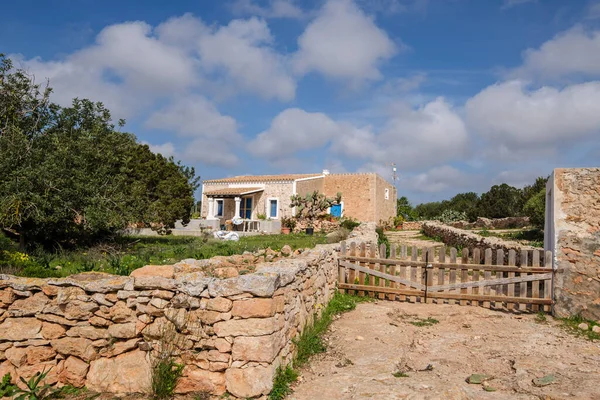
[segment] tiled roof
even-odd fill
[[[284,174],[280,175],[257,175],[239,176],[227,178],[219,179],[207,180],[203,183],[234,183],[249,182],[260,183],[264,182],[285,181],[293,181],[297,179],[316,177],[322,176],[322,174]]]
[[[207,196],[221,196],[244,195],[263,191],[265,189],[259,188],[251,188],[238,187],[234,188],[226,188],[215,190],[210,191],[203,193]]]

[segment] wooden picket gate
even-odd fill
[[[550,311],[553,297],[552,289],[554,273],[552,266],[552,253],[535,250],[523,250],[518,256],[519,261],[517,266],[517,255],[513,249],[509,251],[506,259],[504,250],[496,250],[495,255],[492,249],[463,249],[460,259],[456,249],[443,247],[419,249],[415,247],[391,245],[388,259],[386,245],[381,245],[378,257],[376,246],[369,248],[363,243],[359,246],[352,242],[349,247],[342,241],[339,263],[338,288],[343,292],[382,299],[443,304],[443,303],[478,306],[489,308],[525,311]]]

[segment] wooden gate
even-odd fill
[[[524,250],[518,254],[513,249],[506,254],[503,250],[462,249],[460,258],[455,248],[440,247],[419,249],[415,246],[411,247],[391,245],[388,258],[386,245],[381,245],[378,257],[376,246],[367,249],[364,243],[359,246],[352,242],[349,247],[343,241],[339,261],[338,287],[341,291],[362,296],[366,295],[382,299],[443,304],[442,303],[478,306],[489,308],[528,311],[550,311],[553,297],[552,289],[553,285],[552,253],[535,250]]]

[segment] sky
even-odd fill
[[[407,196],[414,204],[448,198],[462,191],[486,192],[493,184],[506,183],[520,187],[561,167],[598,166],[600,162],[600,0],[181,0],[168,2],[161,0],[31,0],[25,8],[21,2],[6,2],[0,14],[0,50],[40,81],[49,78],[53,101],[67,107],[74,97],[101,101],[111,110],[114,120],[126,118],[126,128],[155,151],[194,167],[202,179],[261,174],[332,172],[375,172],[392,181],[392,162],[398,167],[398,196]]]

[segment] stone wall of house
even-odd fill
[[[375,184],[374,180],[375,174],[331,174],[326,176],[324,180],[324,193],[329,197],[335,196],[338,192],[342,193],[343,211],[343,216],[354,218],[360,221],[371,221],[376,222],[375,209]]]
[[[441,223],[433,221],[427,221],[422,224],[422,231],[428,236],[433,237],[437,237],[445,244],[449,246],[467,248],[471,249],[476,248],[485,249],[490,248],[494,250],[500,249],[504,250],[505,257],[504,264],[508,259],[508,253],[511,249],[516,251],[516,263],[520,266],[520,254],[522,250],[526,250],[530,252],[528,259],[531,260],[531,252],[537,248],[526,246],[514,241],[510,241],[495,237],[484,237],[469,231],[460,229],[445,225]],[[496,252],[493,252],[493,262],[496,263]]]
[[[379,223],[383,222],[387,222],[393,225],[393,218],[396,217],[397,203],[397,191],[395,187],[380,176],[374,173],[375,194],[374,192],[375,210],[375,221]],[[387,190],[387,196],[385,195]]]
[[[318,191],[323,194],[324,181],[323,177],[301,180],[296,182],[296,193],[302,196],[313,193],[314,191]]]
[[[256,265],[256,272],[225,279],[208,276],[203,267],[209,260],[194,261],[190,260],[175,265],[145,268],[127,277],[96,273],[88,273],[60,279],[37,279],[0,275],[0,376],[10,372],[14,383],[23,385],[17,377],[29,378],[39,371],[51,369],[45,383],[61,385],[86,386],[91,391],[117,393],[146,393],[150,389],[152,367],[160,354],[171,354],[186,366],[176,389],[177,393],[203,392],[218,395],[228,392],[234,397],[245,398],[264,395],[270,392],[277,367],[291,362],[295,350],[293,341],[328,302],[336,287],[338,244],[318,246],[295,257],[291,256],[275,262]],[[374,225],[365,224],[354,231],[348,241],[377,242]]]
[[[402,229],[405,230],[421,230],[424,222],[422,221],[404,221],[402,225]]]
[[[547,185],[545,248],[554,251],[554,264],[560,271],[555,278],[555,312],[561,316],[581,314],[584,318],[600,319],[600,168],[575,168],[571,169],[555,169]]]

